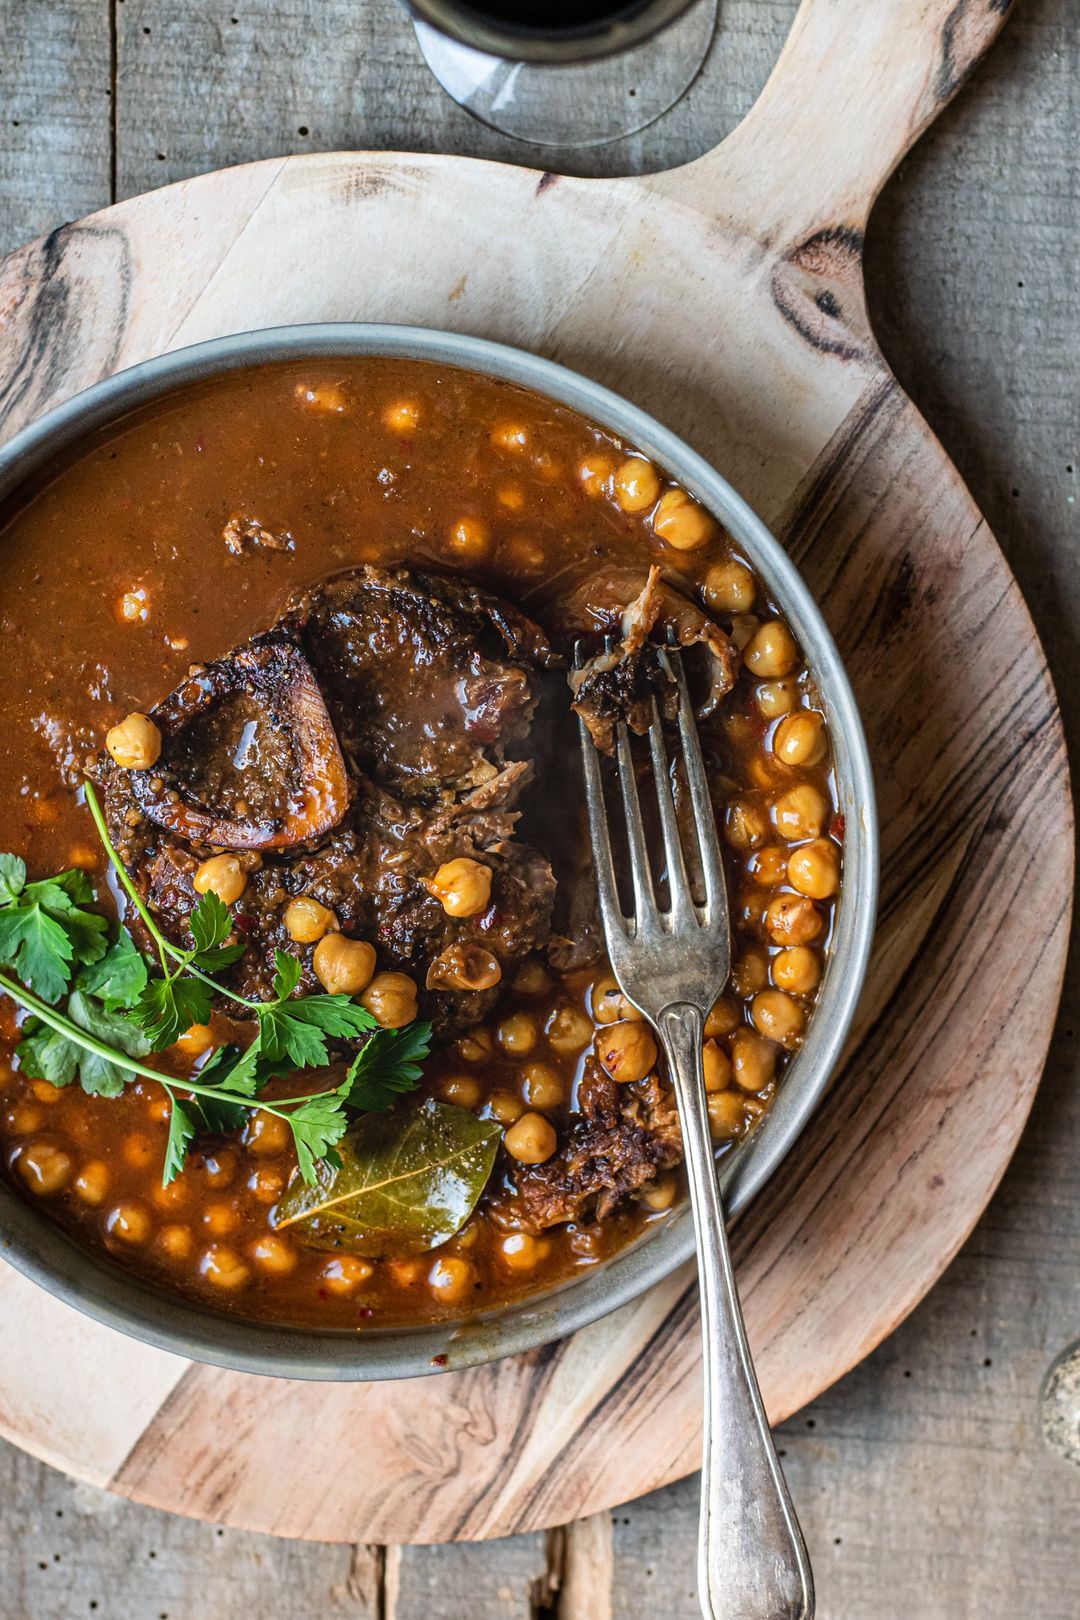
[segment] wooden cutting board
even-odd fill
[[[716,463],[785,540],[820,600],[855,682],[877,770],[884,858],[879,940],[856,1031],[826,1104],[734,1237],[741,1287],[768,1408],[777,1421],[817,1395],[881,1341],[932,1285],[972,1228],[1009,1160],[1038,1083],[1061,985],[1071,898],[1072,818],[1060,719],[1036,634],[1003,557],[942,449],[888,371],[869,326],[862,283],[863,234],[875,195],[896,162],[962,82],[1001,25],[1011,0],[804,0],[788,45],[754,111],[717,150],[687,167],[647,179],[579,180],[458,158],[356,153],[272,161],[199,177],[62,228],[0,262],[0,409],[4,436],[100,376],[165,350],[231,331],[294,321],[387,320],[454,328],[525,346],[581,369],[653,411]],[[635,1497],[698,1466],[700,1371],[693,1278],[685,1270],[629,1307],[554,1347],[487,1367],[408,1383],[336,1386],[264,1380],[193,1365],[100,1328],[0,1267],[1,1431],[18,1444],[79,1477],[175,1511],[292,1536],[376,1542],[488,1537],[560,1522]]]

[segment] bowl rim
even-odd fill
[[[852,1022],[868,964],[877,912],[878,836],[872,771],[865,736],[847,674],[820,610],[780,542],[719,471],[669,428],[615,392],[548,358],[468,334],[395,324],[338,322],[281,326],[237,333],[173,350],[106,377],[39,417],[0,448],[0,499],[6,526],[27,483],[96,431],[119,423],[126,414],[192,384],[239,369],[305,359],[316,361],[369,356],[428,361],[510,382],[569,407],[655,461],[715,513],[763,580],[795,632],[821,696],[830,730],[845,831],[843,882],[819,1001],[804,1043],[760,1128],[720,1164],[728,1217],[737,1215],[776,1171],[823,1096]],[[0,1178],[0,1256],[56,1297],[102,1323],[158,1348],[234,1371],[310,1380],[363,1381],[461,1369],[547,1345],[631,1302],[690,1258],[695,1247],[686,1206],[610,1259],[544,1293],[458,1323],[354,1330],[310,1330],[219,1313],[176,1295],[161,1293],[83,1248]]]

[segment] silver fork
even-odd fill
[[[581,741],[589,819],[602,921],[611,965],[622,991],[657,1030],[675,1089],[696,1234],[702,1324],[705,1395],[698,1574],[700,1604],[706,1620],[813,1620],[813,1580],[805,1545],[770,1434],[746,1338],[731,1261],[709,1127],[702,1063],[705,1018],[729,977],[731,948],[727,888],[700,744],[679,652],[668,648],[660,656],[679,693],[678,723],[705,903],[695,903],[688,876],[659,717],[654,699],[649,744],[666,863],[669,907],[662,911],[657,903],[626,724],[617,727],[617,759],[633,888],[633,915],[625,917],[619,899],[597,752],[583,721]]]

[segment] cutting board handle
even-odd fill
[[[787,42],[760,97],[745,119],[718,148],[691,164],[659,178],[665,189],[744,224],[775,252],[833,225],[861,232],[877,194],[902,157],[969,75],[1004,23],[1013,0],[803,0]]]

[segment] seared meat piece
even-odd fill
[[[734,684],[738,670],[738,653],[728,637],[697,605],[664,579],[654,565],[646,576],[636,569],[611,569],[591,577],[556,608],[555,628],[565,636],[607,636],[614,644],[587,657],[582,667],[570,671],[573,707],[587,725],[599,749],[613,751],[615,725],[623,718],[634,732],[645,733],[651,720],[651,696],[656,695],[664,712],[671,686],[661,662],[657,645],[649,639],[655,632],[672,633],[682,648],[701,644],[709,653],[709,691],[699,713],[710,714]]]
[[[192,675],[152,713],[164,737],[161,760],[151,771],[131,772],[103,765],[107,819],[125,864],[171,937],[185,942],[197,867],[214,847],[240,851],[248,883],[234,910],[237,933],[250,947],[228,977],[229,989],[257,1000],[270,994],[276,948],[299,954],[281,919],[290,898],[311,894],[334,912],[343,930],[376,945],[380,967],[405,970],[419,983],[422,1009],[445,1037],[483,1018],[520,962],[548,944],[555,884],[548,860],[513,838],[519,813],[512,808],[531,776],[530,763],[504,759],[506,746],[526,739],[537,697],[534,667],[554,658],[542,633],[513,609],[459,581],[365,568],[314,590],[274,629]],[[491,901],[477,917],[450,917],[426,885],[442,863],[464,854],[490,867]],[[300,993],[317,988],[306,946]]]
[[[572,1126],[567,1144],[543,1165],[515,1165],[512,1175],[515,1191],[505,1208],[508,1217],[528,1231],[537,1232],[554,1225],[585,1219],[600,1219],[659,1172],[681,1162],[682,1148],[676,1107],[670,1086],[653,1073],[637,1083],[618,1085],[591,1057],[579,1086],[578,1100],[581,1117]]]
[[[186,840],[233,850],[277,850],[320,839],[342,819],[350,799],[343,758],[321,693],[306,659],[291,639],[273,631],[254,640],[222,659],[193,670],[188,679],[150,713],[164,741],[162,755],[153,769],[111,774],[109,800],[113,813],[133,805],[152,822]]]
[[[343,574],[311,590],[291,606],[285,620],[305,645],[324,692],[340,738],[353,767],[402,797],[433,802],[441,792],[462,793],[485,783],[504,762],[507,749],[527,738],[538,696],[531,670],[556,661],[542,630],[511,607],[460,579],[367,567]]]

